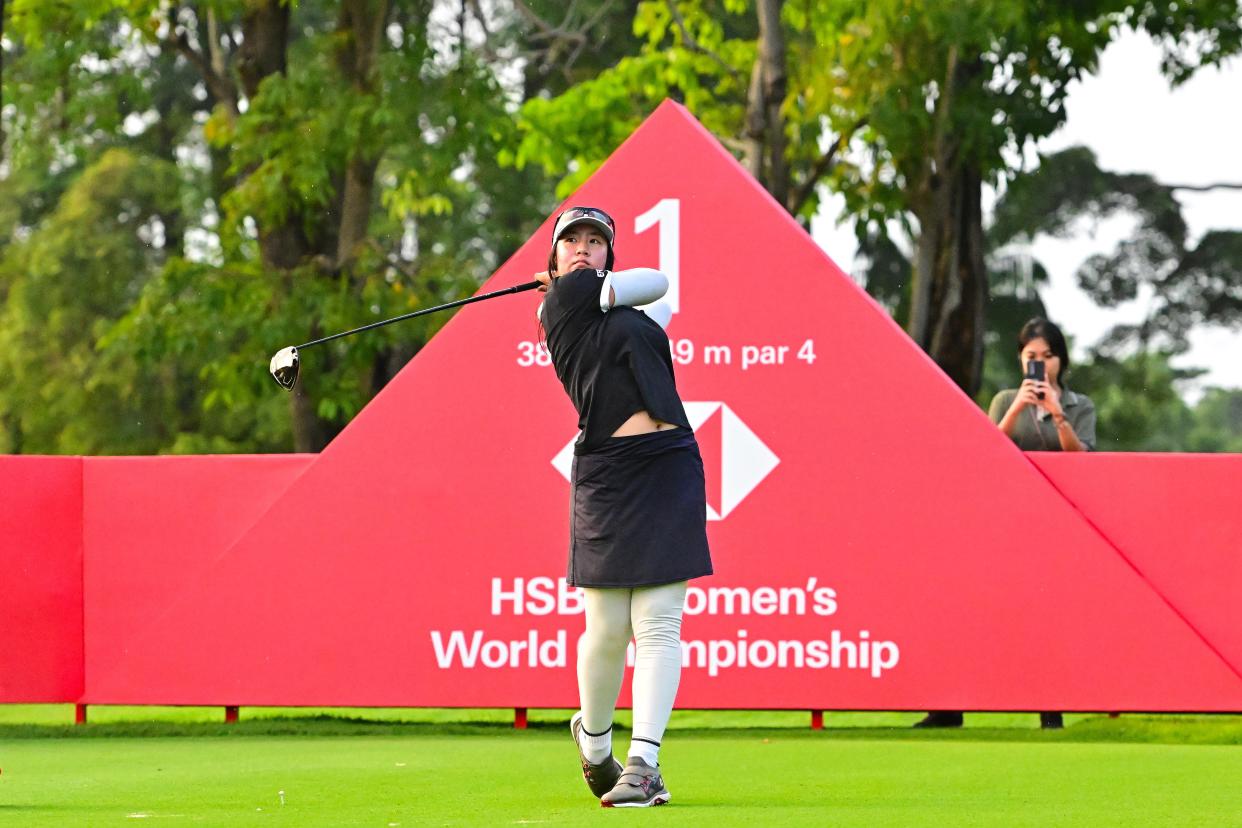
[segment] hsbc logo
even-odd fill
[[[779,459],[726,403],[715,402],[685,402],[684,407],[699,444],[704,463],[707,493],[707,517],[709,521],[722,520],[752,492],[779,463]],[[550,462],[568,481],[571,472],[575,435]]]

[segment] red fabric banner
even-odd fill
[[[78,698],[83,692],[83,559],[82,458],[72,457],[0,456],[0,703],[17,702],[69,701]]]
[[[666,102],[569,201],[605,207],[617,218],[617,267],[657,266],[672,277],[670,337],[681,391],[707,463],[709,527],[717,575],[693,582],[688,596],[681,706],[703,708],[1242,710],[1242,640],[1228,613],[1228,584],[1237,584],[1236,548],[1242,521],[1218,493],[1237,492],[1242,458],[1023,455],[682,108]],[[568,707],[575,704],[574,648],[582,627],[580,595],[564,587],[568,508],[567,455],[577,421],[537,339],[533,294],[474,305],[459,312],[322,454],[313,457],[86,459],[85,702],[114,703]],[[480,290],[522,283],[545,265],[552,218]],[[1194,567],[1177,550],[1194,541]],[[308,351],[302,370],[315,371],[315,351]]]

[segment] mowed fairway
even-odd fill
[[[643,812],[605,810],[596,805],[576,772],[574,747],[563,725],[570,711],[532,711],[532,730],[511,730],[512,711],[252,709],[239,725],[219,725],[219,709],[94,708],[89,727],[64,725],[71,707],[10,705],[0,709],[0,826],[123,826],[127,824],[193,824],[199,826],[469,826],[516,824],[575,826],[640,819],[675,826],[1158,826],[1242,826],[1242,718],[1238,716],[1067,716],[1067,730],[1041,733],[1032,714],[971,714],[963,731],[914,731],[914,714],[830,714],[828,731],[806,730],[804,713],[677,713],[662,758],[673,803]]]
[[[662,758],[673,803],[644,812],[603,810],[595,804],[577,774],[572,743],[560,729],[546,726],[522,733],[477,727],[452,736],[430,725],[413,733],[317,736],[311,735],[263,735],[241,728],[236,735],[163,736],[88,738],[0,738],[0,825],[179,825],[585,825],[640,820],[670,825],[1041,825],[1242,825],[1242,746],[1072,740],[1073,727],[1060,734],[987,731],[927,735],[877,729],[815,732],[800,729],[694,730],[671,734]]]

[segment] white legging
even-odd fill
[[[632,636],[635,642],[635,661],[632,686],[633,710],[633,738],[659,745],[670,717],[680,678],[682,662],[680,631],[687,585],[685,581],[661,586],[633,588],[585,588],[586,631],[579,643],[577,670],[584,727],[588,733],[602,733],[611,726],[625,667],[627,646]]]

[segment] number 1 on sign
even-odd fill
[[[674,314],[680,311],[680,199],[661,199],[653,208],[635,218],[635,233],[642,233],[656,225],[659,229],[659,239],[658,268],[669,278],[669,288],[662,301],[666,302]]]

